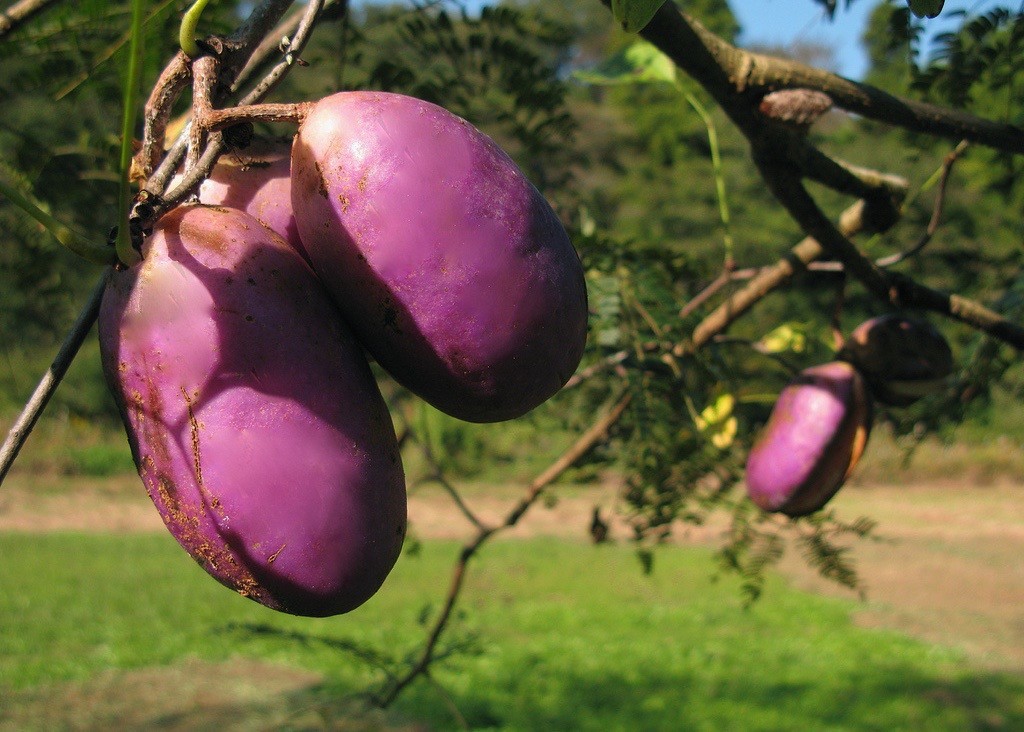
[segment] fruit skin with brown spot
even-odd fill
[[[542,195],[493,141],[464,120],[435,105],[403,95],[375,92],[342,92],[314,104],[294,140],[292,159],[292,200],[300,235],[314,266],[367,350],[396,380],[447,414],[469,421],[490,422],[519,417],[554,394],[574,372],[582,356],[587,326],[587,299],[582,265],[562,225]]]
[[[197,191],[200,203],[229,207],[245,211],[279,234],[309,261],[299,235],[292,208],[290,166],[291,140],[256,138],[244,149],[232,151],[221,156],[208,178],[201,183]]]
[[[142,264],[111,273],[100,310],[99,331],[104,372],[120,408],[139,474],[170,532],[216,580],[269,607],[298,615],[325,616],[350,611],[377,591],[399,555],[406,527],[406,499],[403,469],[391,420],[362,352],[306,262],[280,238],[245,213],[227,208],[187,205],[162,217],[144,244]]]
[[[779,512],[795,517],[812,513],[823,507],[840,489],[863,453],[871,429],[872,415],[871,399],[862,376],[848,363],[837,361],[806,369],[783,389],[764,428],[747,457],[746,480],[748,494],[753,502],[766,511]]]
[[[890,313],[870,319],[859,325],[851,334],[838,355],[840,359],[850,362],[864,375],[876,399],[885,404],[901,407],[908,406],[921,398],[942,388],[954,365],[952,351],[944,336],[929,322],[897,313]]]

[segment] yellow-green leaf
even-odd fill
[[[733,395],[729,393],[725,393],[720,395],[702,411],[696,421],[699,429],[704,430],[709,427],[725,420],[731,415],[735,404],[735,399]]]
[[[611,7],[613,15],[618,22],[622,24],[623,28],[628,32],[637,33],[647,25],[664,2],[664,0],[612,0]]]
[[[806,350],[807,344],[806,334],[802,329],[796,328],[791,324],[783,324],[765,335],[760,342],[761,346],[769,353],[779,353],[789,351],[800,353]]]
[[[720,449],[727,449],[733,442],[738,430],[738,421],[732,413],[735,405],[735,399],[733,395],[728,393],[722,393],[694,419],[698,430],[707,433],[713,445]]]
[[[585,83],[600,85],[609,85],[639,83],[675,83],[676,75],[676,67],[668,57],[653,45],[645,41],[637,41],[599,64],[591,70],[574,72],[574,77]]]
[[[736,435],[738,427],[738,420],[734,417],[730,417],[719,425],[711,435],[712,444],[719,449],[726,449],[731,445]]]

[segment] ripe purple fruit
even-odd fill
[[[171,533],[208,573],[237,592],[271,608],[299,615],[324,616],[347,612],[367,600],[380,586],[399,555],[407,523],[404,475],[390,417],[363,354],[306,262],[280,238],[244,212],[190,204],[161,217],[144,246],[142,264],[110,275],[98,322],[104,371],[120,408],[134,458],[146,488]]]
[[[844,483],[863,452],[871,428],[871,402],[862,377],[849,363],[837,361],[804,370],[798,377],[783,389],[761,434],[748,456],[746,474],[748,496],[762,509],[797,517],[817,511],[831,499]]]
[[[561,223],[545,199],[495,143],[464,120],[435,105],[406,96],[375,92],[344,92],[316,102],[301,126],[292,153],[292,199],[300,236],[314,266],[366,348],[395,379],[444,412],[468,421],[489,422],[519,417],[554,394],[573,373],[581,358],[586,336],[587,301],[582,266]]]
[[[867,320],[855,329],[838,356],[853,364],[865,377],[875,397],[881,402],[894,406],[908,406],[924,396],[940,389],[953,369],[953,356],[947,341],[935,327],[928,322],[893,313]]]
[[[266,226],[279,234],[306,258],[306,253],[299,236],[291,203],[290,157],[291,142],[257,139],[245,148],[222,156],[207,179],[202,182],[198,190],[199,201],[204,204],[224,206],[241,210],[253,216]]]

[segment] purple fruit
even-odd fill
[[[224,206],[241,210],[253,216],[266,226],[279,234],[306,258],[305,250],[299,237],[291,202],[290,156],[291,142],[257,139],[244,149],[221,156],[208,179],[202,182],[198,190],[199,202],[206,204]]]
[[[160,219],[144,246],[142,264],[110,275],[100,314],[100,341],[104,370],[123,417],[136,464],[148,492],[172,534],[209,574],[237,592],[271,608],[299,615],[324,616],[347,612],[367,600],[381,585],[399,555],[406,527],[405,479],[390,417],[363,354],[306,262],[280,238],[247,214],[233,209],[192,205],[180,207]]]
[[[582,265],[553,209],[498,146],[466,121],[433,104],[402,95],[374,92],[345,92],[324,98],[311,109],[294,142],[292,160],[292,199],[300,235],[315,268],[367,349],[395,379],[447,414],[470,421],[500,421],[522,415],[554,394],[574,372],[581,358],[586,336],[587,301]]]
[[[804,370],[797,378],[783,389],[764,429],[747,457],[746,480],[749,497],[762,509],[794,516],[806,515],[823,507],[841,487],[863,452],[871,428],[871,402],[862,377],[850,364],[837,361]]]
[[[865,377],[874,395],[879,401],[894,406],[907,406],[928,394],[941,389],[953,369],[953,359],[951,349],[942,334],[930,323],[893,313],[877,317],[864,322],[855,329],[838,356],[857,367]]]

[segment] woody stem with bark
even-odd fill
[[[0,12],[0,40],[9,33],[15,30],[33,17],[55,5],[62,0],[21,0],[14,3],[5,10]]]
[[[790,253],[773,266],[763,270],[713,311],[694,329],[689,343],[676,346],[676,356],[682,356],[704,346],[716,335],[722,332],[768,294],[786,283],[796,274],[806,268],[809,263],[822,255],[823,247],[813,238],[807,237],[791,249]],[[852,236],[863,229],[864,202],[857,202],[844,211],[840,219],[840,227],[847,236]]]
[[[214,85],[204,80],[199,88],[200,115],[208,115],[198,123],[208,129],[219,129],[244,121],[284,121],[299,124],[309,105],[301,103],[294,105],[262,105],[258,104],[295,65],[294,61],[305,47],[314,29],[321,10],[325,4],[324,0],[309,0],[282,59],[269,70],[255,87],[240,100],[237,108],[246,111],[235,113],[230,109],[214,110],[217,99]],[[183,158],[192,132],[182,134],[147,183],[144,191],[151,197],[160,197],[157,204],[152,206],[143,224],[150,223],[190,194],[209,173],[224,149],[223,142],[218,134],[210,134],[201,154],[189,171],[171,191],[166,190],[169,181]],[[247,63],[251,56],[242,57],[228,53],[232,48],[232,39],[239,38],[249,53],[256,53],[258,38],[253,34],[246,35],[238,31],[223,43],[224,54],[219,60],[215,87],[222,89],[232,86],[243,65]],[[275,21],[281,15],[263,14],[263,22]],[[264,34],[273,32],[273,28],[265,27]]]
[[[750,143],[757,167],[774,195],[806,233],[842,262],[845,270],[863,284],[873,295],[896,307],[917,307],[936,311],[984,331],[1019,348],[1024,347],[1024,329],[978,303],[930,289],[905,276],[890,275],[862,255],[830,222],[804,188],[802,178],[810,178],[845,193],[857,194],[876,204],[885,202],[886,180],[866,180],[855,168],[836,163],[797,133],[762,115],[757,104],[766,92],[776,89],[803,88],[823,92],[843,109],[912,131],[975,142],[1010,153],[1024,154],[1024,130],[1013,125],[994,122],[960,112],[891,96],[871,87],[798,63],[742,51],[720,39],[668,0],[640,33],[672,59],[677,66],[697,81],[718,103]]]
[[[958,295],[941,292],[923,285],[903,275],[888,274],[863,256],[820,210],[797,177],[787,170],[757,160],[763,176],[777,198],[806,232],[813,237],[828,251],[842,261],[847,271],[859,280],[873,295],[897,308],[919,308],[933,311],[962,322],[1008,343],[1018,349],[1024,349],[1024,329],[983,305]]]
[[[39,383],[12,427],[0,449],[0,485],[4,481],[16,458],[47,404],[73,361],[97,317],[106,281],[106,270],[91,293],[85,307],[67,335],[51,365]]]
[[[757,103],[768,91],[798,88],[826,93],[837,106],[855,114],[908,130],[957,140],[964,139],[1007,152],[1024,154],[1024,130],[1014,125],[992,121],[959,111],[893,96],[867,84],[860,83],[798,62],[745,51],[722,40],[693,18],[682,12],[672,0],[667,0],[640,34],[668,55],[676,65],[706,89],[750,140],[765,127],[765,119],[757,110]]]
[[[462,591],[469,564],[486,542],[501,531],[515,526],[536,502],[547,486],[603,439],[624,413],[630,401],[628,394],[621,397],[614,407],[577,440],[572,447],[531,483],[523,497],[509,512],[502,524],[492,527],[476,523],[477,533],[463,545],[456,561],[443,607],[431,627],[418,658],[403,675],[389,679],[383,691],[374,698],[374,703],[381,707],[388,707],[416,678],[428,674],[439,642],[449,622]],[[672,355],[683,356],[692,354],[707,344],[758,301],[789,279],[801,267],[821,255],[823,247],[809,237],[795,247],[793,255],[783,260],[775,267],[766,269],[742,290],[731,297],[698,326],[690,343],[680,345]],[[858,202],[845,211],[840,221],[840,227],[850,236],[864,228],[864,202]],[[572,378],[565,387],[574,386],[597,373],[602,369],[589,369]],[[609,357],[617,362],[625,360],[630,354],[623,352]]]

